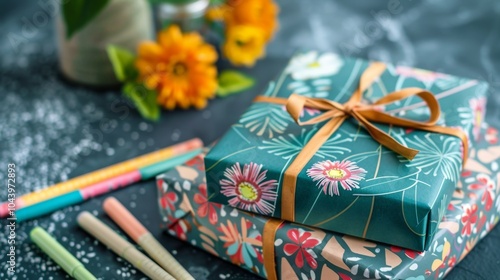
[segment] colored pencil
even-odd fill
[[[31,230],[30,235],[30,239],[44,252],[53,260],[60,266],[72,277],[78,280],[97,280],[83,265],[80,261],[69,252],[55,239],[41,227],[36,227]]]
[[[78,215],[77,220],[79,225],[86,231],[112,250],[112,251],[129,262],[135,267],[153,280],[176,280],[174,278],[154,262],[134,247],[135,246],[124,239],[124,238],[119,235],[108,226],[88,212],[84,211]]]
[[[103,206],[105,211],[120,228],[124,231],[139,245],[162,267],[174,277],[179,280],[195,280],[182,266],[154,237],[117,199],[113,197],[109,197],[104,201]]]
[[[56,184],[39,191],[30,193],[17,198],[15,207],[18,209],[41,202],[72,191],[78,190],[97,183],[134,171],[138,169],[178,155],[198,148],[202,148],[203,144],[200,139],[195,138],[160,150],[132,159],[89,173],[76,177],[67,181]],[[0,217],[7,217],[11,209],[8,208],[8,202],[5,202],[0,205]]]
[[[79,204],[94,197],[99,196],[130,185],[139,181],[149,179],[185,162],[200,153],[202,149],[197,149],[190,152],[145,167],[138,170],[123,174],[117,177],[92,185],[88,187],[55,197],[51,199],[22,208],[16,211],[17,222],[21,222],[39,217],[69,206]]]

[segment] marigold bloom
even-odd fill
[[[235,65],[252,66],[256,63],[254,62],[265,55],[265,35],[260,28],[249,25],[239,25],[228,28],[226,35],[226,39],[223,48],[223,52],[229,61]]]
[[[144,83],[147,88],[156,90],[158,94],[157,99],[158,103],[170,110],[178,106],[184,109],[194,106],[196,108],[200,109],[205,107],[208,99],[213,97],[217,88],[217,70],[214,64],[217,59],[217,54],[214,47],[204,42],[200,34],[194,33],[182,34],[181,30],[176,26],[172,26],[158,34],[158,42],[145,42],[139,45],[138,52],[138,57],[135,64],[139,72],[139,79]]]
[[[265,40],[269,42],[278,26],[277,17],[279,10],[278,6],[271,0],[229,0],[226,5],[230,7],[225,14],[224,19],[229,26],[242,25],[251,25],[262,29],[265,35]]]

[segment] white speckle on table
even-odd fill
[[[171,136],[171,140],[176,141],[178,141],[181,135],[181,131],[178,129],[174,129],[174,131],[173,131]]]
[[[115,154],[115,150],[112,148],[107,148],[106,151],[106,155],[111,156]]]
[[[126,132],[130,131],[131,127],[130,124],[126,123],[124,123],[122,127],[124,132]]]
[[[141,150],[144,150],[147,146],[145,142],[141,142],[138,144],[138,148]]]
[[[139,139],[139,133],[134,131],[135,132],[130,133],[132,134],[130,135],[132,140],[136,140]]]
[[[207,268],[201,267],[192,266],[187,268],[188,271],[195,279],[200,280],[205,280],[210,274],[210,273]]]
[[[153,146],[155,142],[154,139],[151,138],[147,140],[147,145],[149,146]]]
[[[141,122],[139,125],[139,130],[143,131],[147,131],[148,127],[148,124],[144,122]]]
[[[124,146],[125,144],[125,140],[122,138],[118,138],[117,141],[117,145],[120,146]]]

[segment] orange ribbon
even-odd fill
[[[308,162],[320,148],[340,126],[347,118],[352,117],[360,123],[378,143],[410,160],[416,156],[419,151],[402,145],[388,134],[375,126],[372,122],[393,125],[451,135],[460,138],[463,144],[463,163],[464,165],[468,154],[468,142],[466,134],[462,130],[435,125],[440,116],[440,109],[438,101],[432,93],[420,88],[407,88],[393,92],[381,98],[372,104],[362,104],[362,95],[385,70],[385,64],[376,61],[370,65],[360,77],[359,86],[348,101],[343,104],[322,98],[311,98],[293,94],[288,99],[274,97],[258,96],[255,101],[286,105],[287,111],[299,126],[320,123],[326,121],[304,147],[285,171],[282,185],[281,218],[290,221],[295,221],[295,196],[297,179],[298,175]],[[396,117],[381,111],[381,106],[411,97],[418,96],[424,101],[430,111],[429,120],[422,122]],[[299,119],[304,107],[325,111],[322,114],[304,122]]]
[[[284,221],[275,219],[270,219],[265,223],[262,236],[263,240],[263,254],[264,268],[266,271],[268,280],[278,280],[277,274],[275,258],[275,248],[274,243],[277,230]]]

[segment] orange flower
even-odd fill
[[[223,48],[224,55],[235,65],[253,66],[256,60],[265,55],[265,35],[260,28],[249,25],[239,25],[228,28],[226,35],[226,39]]]
[[[209,8],[206,14],[206,18],[211,21],[223,21],[225,17],[226,13],[230,12],[229,10],[229,6],[225,5],[219,5],[217,6],[213,6]]]
[[[144,83],[147,88],[156,90],[158,94],[157,99],[158,103],[170,110],[178,106],[184,109],[193,106],[200,109],[205,107],[208,99],[213,97],[217,88],[217,70],[214,64],[217,59],[217,54],[214,48],[210,45],[205,43],[200,35],[195,33],[182,34],[181,30],[176,26],[172,26],[158,34],[158,42],[146,42],[139,45],[138,52],[138,57],[135,64],[139,72],[139,79]]]
[[[225,14],[225,21],[230,27],[236,25],[252,25],[261,28],[264,32],[266,41],[269,41],[272,37],[277,27],[277,16],[279,9],[277,5],[271,0],[228,0],[226,4],[230,7]]]

